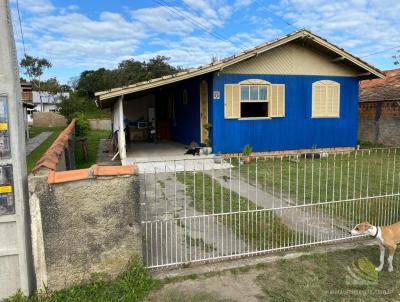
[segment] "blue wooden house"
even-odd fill
[[[155,127],[160,138],[186,144],[194,141],[200,144],[207,143],[211,145],[214,153],[240,153],[244,145],[251,145],[254,152],[319,148],[356,147],[357,141],[358,92],[360,79],[384,78],[381,71],[349,53],[307,30],[300,30],[276,40],[259,46],[228,58],[203,66],[173,75],[110,90],[96,93],[98,107],[112,109],[114,130],[122,129],[129,122],[128,140],[136,142],[147,139],[146,127]],[[119,136],[119,150],[122,159],[126,154],[126,140],[121,130]]]

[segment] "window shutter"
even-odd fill
[[[273,84],[269,86],[271,87],[270,92],[269,112],[269,116],[272,117],[284,117],[285,115],[285,85],[283,84]]]
[[[312,84],[312,117],[339,117],[340,105],[340,84],[336,82],[328,80],[318,81]]]
[[[240,118],[240,85],[232,84],[225,84],[224,87],[224,113],[225,119],[236,119]]]

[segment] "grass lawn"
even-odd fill
[[[52,128],[46,127],[29,127],[29,137],[32,138],[33,138],[43,132],[48,132],[59,131],[59,132],[63,130],[65,128],[63,127],[56,127]]]
[[[280,218],[271,211],[264,211],[260,212],[254,212],[236,213],[219,216],[220,222],[228,226],[236,235],[247,243],[251,248],[251,250],[263,250],[277,246],[291,245],[298,241],[298,236],[305,237],[302,233],[292,231],[289,227],[282,223]],[[227,213],[243,211],[250,211],[256,209],[256,205],[244,197],[239,198],[239,195],[221,186],[209,176],[205,174],[197,172],[182,172],[177,174],[177,180],[186,185],[186,194],[191,197],[192,201],[189,205],[198,211],[209,214]],[[282,238],[286,238],[284,243]]]
[[[111,280],[105,275],[95,275],[89,282],[63,290],[32,295],[28,298],[18,294],[2,302],[19,302],[120,301],[124,302],[147,301],[195,302],[200,301],[238,301],[228,297],[248,297],[262,301],[333,301],[398,301],[400,296],[400,254],[395,255],[394,260],[395,271],[391,273],[387,272],[387,263],[383,271],[378,273],[373,268],[379,264],[379,254],[377,245],[347,250],[309,254],[296,258],[217,272],[213,272],[202,275],[195,274],[184,277],[173,277],[158,281],[151,278],[146,269],[134,261],[125,272],[121,273],[116,279]],[[251,288],[246,288],[247,292],[243,293],[242,283],[251,284]]]
[[[383,272],[377,273],[374,268],[379,264],[379,254],[377,245],[347,250],[325,253],[319,253],[302,256],[294,259],[277,261],[272,263],[263,263],[250,267],[244,267],[228,271],[211,273],[204,275],[192,275],[184,279],[172,278],[164,282],[163,286],[151,293],[149,301],[172,301],[181,302],[204,301],[200,297],[206,297],[205,301],[240,301],[231,297],[241,297],[242,302],[251,297],[255,301],[294,301],[298,302],[319,301],[399,301],[400,293],[400,255],[395,255],[394,262],[398,264],[393,273],[388,273],[386,263]],[[250,288],[240,284],[248,284]]]
[[[39,294],[32,295],[31,297],[25,297],[21,294],[18,294],[2,302],[73,302],[87,301],[100,302],[114,301],[141,302],[151,289],[156,286],[157,282],[151,278],[146,269],[136,261],[133,261],[126,271],[122,272],[116,279],[112,280],[106,275],[94,275],[88,283],[79,285],[63,290],[52,292],[51,291]]]
[[[255,159],[249,164],[239,165],[237,158],[232,160],[235,170],[240,173],[242,177],[252,184],[275,195],[278,200],[282,197],[286,197],[298,204],[321,203],[340,200],[353,200],[362,198],[358,201],[348,201],[347,203],[351,208],[352,214],[350,218],[356,221],[368,219],[373,224],[390,223],[398,219],[398,198],[389,197],[377,199],[367,199],[367,197],[399,193],[400,187],[400,150],[394,149],[372,149],[346,153],[331,154],[326,158],[306,158],[302,156],[283,156],[259,158]],[[330,205],[332,211],[340,216],[349,218],[349,213],[343,210],[343,202]],[[390,208],[390,214],[385,212],[389,218],[383,219],[382,213]]]
[[[47,150],[58,136],[63,129],[64,128],[30,128],[30,133],[34,133],[34,135],[36,135],[44,131],[52,131],[53,133],[40,145],[28,155],[26,159],[27,161],[27,170],[29,174],[34,167],[36,163],[42,156]]]
[[[104,138],[108,138],[110,134],[110,131],[104,130],[90,130],[87,137],[88,153],[88,160],[86,161],[84,160],[82,148],[80,141],[76,141],[75,148],[75,153],[76,167],[77,169],[82,168],[87,168],[93,165],[96,161],[97,151],[100,139]]]

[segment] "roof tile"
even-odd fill
[[[360,102],[383,101],[389,101],[400,100],[400,69],[396,69],[392,70],[384,71],[385,77],[384,79],[380,79],[366,80],[360,82],[360,91],[359,100]]]

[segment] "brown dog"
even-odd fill
[[[397,247],[397,244],[400,240],[400,222],[390,225],[386,226],[378,227],[372,225],[367,222],[363,222],[356,225],[350,232],[353,235],[363,235],[368,234],[377,239],[379,243],[380,251],[380,265],[375,270],[380,271],[383,269],[385,252],[385,248],[389,249],[389,253],[388,262],[389,266],[388,271],[391,272],[393,271],[393,265],[392,263],[394,254]]]

